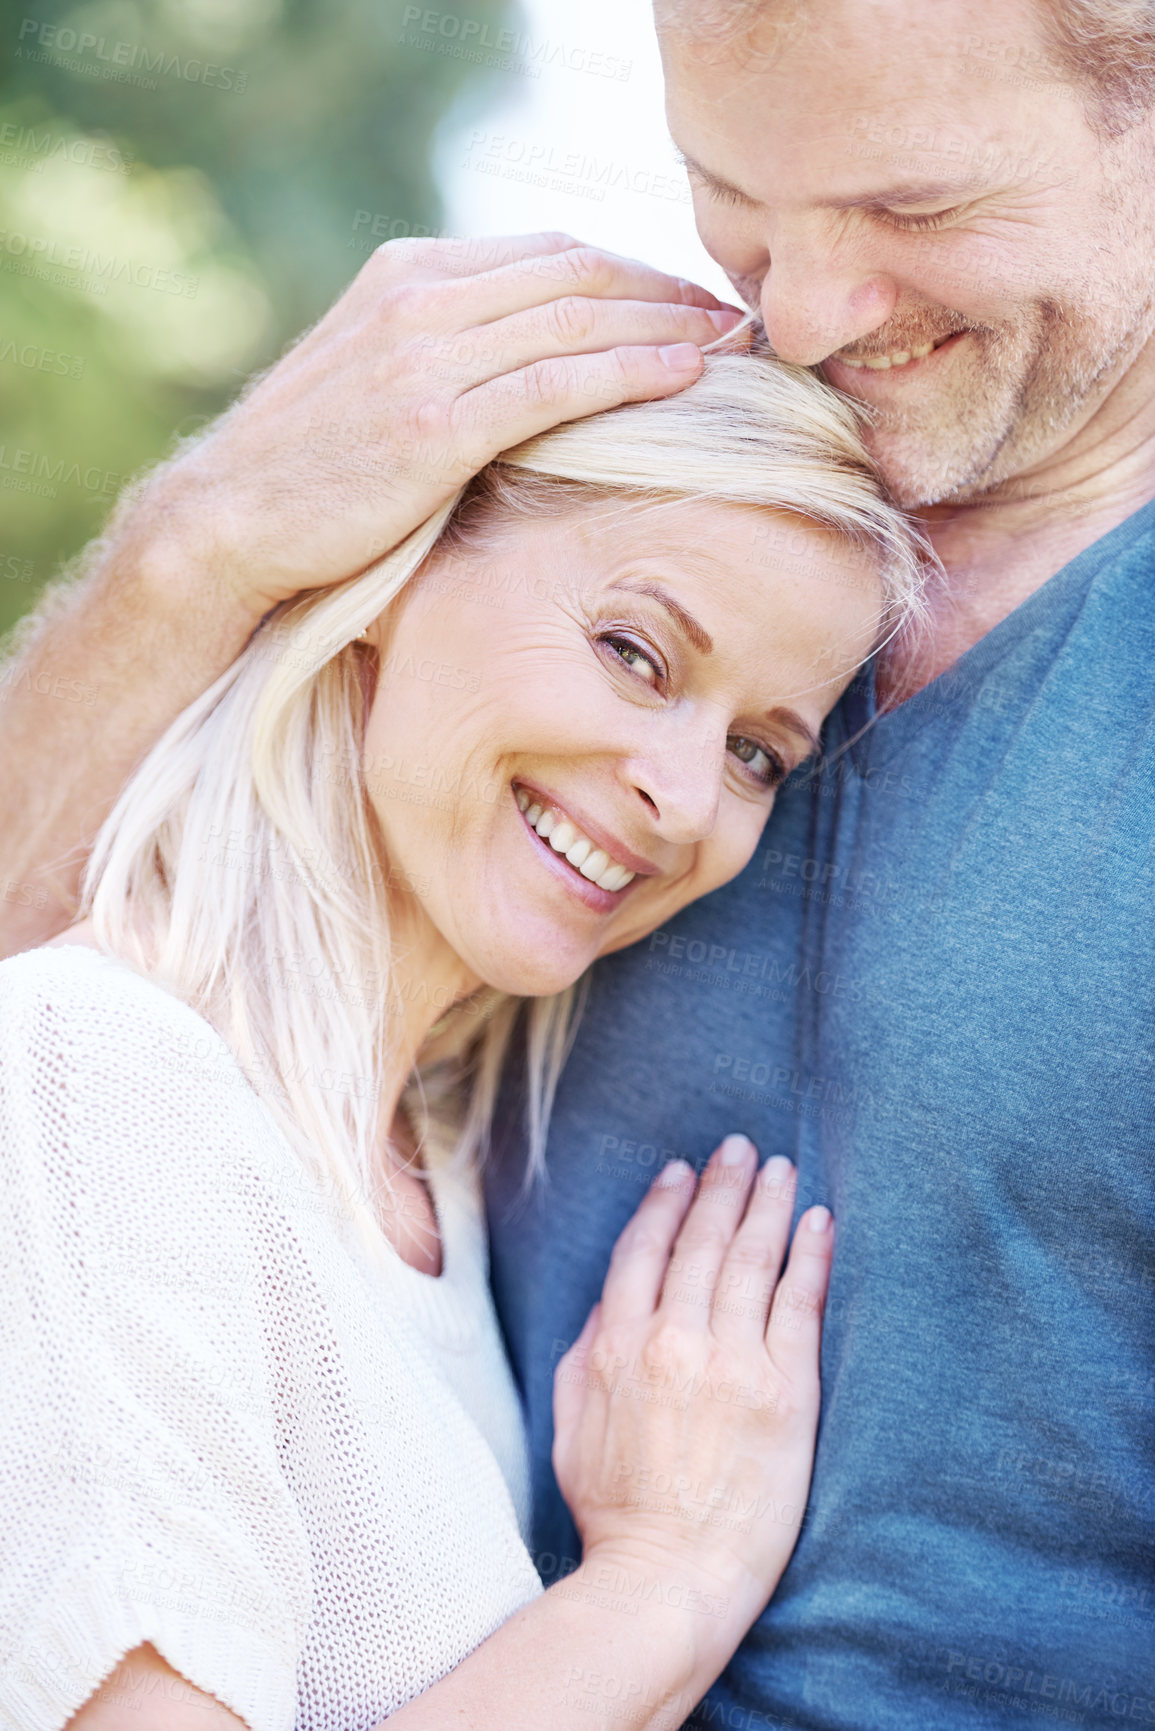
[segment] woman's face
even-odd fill
[[[877,574],[837,538],[795,518],[739,506],[676,502],[642,510],[603,506],[546,522],[510,524],[486,552],[437,553],[377,627],[382,668],[364,742],[366,782],[384,834],[397,895],[428,941],[443,940],[471,978],[519,995],[550,994],[575,981],[596,958],[647,935],[692,901],[727,882],[751,860],[781,780],[812,752],[823,719],[875,639],[882,591]]]

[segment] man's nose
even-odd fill
[[[893,279],[877,270],[851,246],[830,245],[821,235],[796,232],[778,232],[760,293],[760,309],[769,342],[781,360],[812,366],[879,329],[893,315],[898,289]]]

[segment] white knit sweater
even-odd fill
[[[0,964],[0,1721],[6,1731],[56,1731],[127,1651],[149,1640],[172,1666],[259,1731],[363,1731],[439,1679],[541,1588],[523,1540],[528,1474],[518,1405],[488,1293],[484,1232],[475,1185],[435,1169],[430,1178],[443,1241],[443,1275],[435,1280],[407,1266],[377,1229],[359,1238],[331,1193],[309,1176],[213,1028],[188,1007],[120,962],[78,945],[36,950]]]

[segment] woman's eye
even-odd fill
[[[775,754],[769,751],[757,741],[741,735],[729,735],[727,742],[728,748],[741,762],[752,770],[756,778],[769,787],[777,787],[787,774],[785,763]]]
[[[654,657],[630,640],[616,635],[607,635],[602,640],[610,647],[618,658],[637,675],[651,684],[657,684],[661,677],[661,671]]]

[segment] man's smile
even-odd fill
[[[853,369],[886,370],[906,367],[924,359],[956,338],[965,334],[963,330],[954,330],[937,339],[929,339],[905,348],[871,354],[851,354],[840,351],[828,358]]]
[[[935,339],[927,339],[904,348],[868,354],[839,351],[828,357],[824,365],[836,362],[850,369],[880,371],[911,368],[928,358],[967,333],[964,329],[957,329]]]

